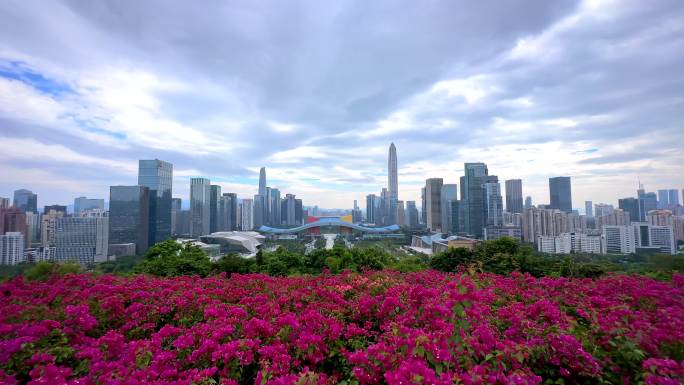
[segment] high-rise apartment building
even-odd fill
[[[505,181],[506,207],[506,212],[517,213],[522,213],[523,209],[522,181],[521,179],[520,179],[510,179]]]
[[[140,255],[146,252],[149,246],[149,231],[150,195],[149,188],[144,186],[110,186],[110,192],[109,215],[109,243],[114,244],[119,244],[134,243],[136,246],[136,253]]]
[[[571,177],[559,177],[549,178],[550,206],[551,209],[557,209],[568,213],[572,212],[572,204],[571,181]]]
[[[435,232],[440,232],[442,227],[441,218],[441,192],[443,184],[443,178],[431,178],[426,180],[425,190],[426,204],[426,225],[428,230]]]
[[[13,205],[14,206],[26,212],[30,212],[37,213],[37,194],[35,194],[31,191],[26,189],[20,189],[15,191],[14,190]]]
[[[104,210],[104,199],[96,199],[84,197],[78,197],[74,199],[74,215],[78,216],[82,212],[86,210],[96,209],[100,209]]]
[[[602,254],[633,254],[636,250],[636,246],[635,233],[631,226],[603,226],[602,231]]]
[[[211,215],[210,206],[211,184],[209,179],[205,178],[191,178],[190,195],[190,207],[191,215],[190,230],[191,236],[196,237],[209,234],[210,232],[210,225]]]
[[[51,238],[48,243],[50,247],[55,247],[55,260],[60,262],[71,261],[84,265],[91,265],[96,262],[102,262],[107,260],[108,244],[108,218],[104,215],[100,216],[80,217],[59,217],[51,219],[54,223],[54,232],[51,233]]]
[[[636,248],[650,249],[662,253],[674,255],[676,252],[676,245],[673,228],[672,226],[664,226],[652,225],[648,223],[633,223],[632,227],[635,240]]]
[[[16,265],[25,261],[24,256],[25,243],[24,234],[17,232],[8,232],[0,235],[0,265]]]
[[[484,234],[485,218],[485,200],[484,184],[488,175],[488,170],[486,164],[482,163],[465,163],[464,166],[465,175],[462,179],[462,199],[464,206],[464,228],[465,232],[477,238],[483,238]]]
[[[157,243],[165,240],[171,237],[171,215],[173,167],[171,163],[155,159],[150,160],[139,160],[138,185],[149,188],[149,218],[148,245],[151,246]]]

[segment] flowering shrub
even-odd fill
[[[599,279],[534,278],[528,275],[450,274],[431,271],[404,274],[390,271],[295,277],[274,277],[259,275],[166,278],[69,275],[42,282],[27,282],[19,278],[0,285],[0,384],[80,384],[84,385],[191,384],[476,384],[607,383],[682,384],[684,373],[684,277],[676,275],[670,283],[639,276],[610,276]]]

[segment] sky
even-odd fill
[[[458,183],[465,162],[484,162],[499,179],[523,178],[523,194],[531,196],[534,203],[548,203],[548,177],[572,176],[573,207],[583,207],[586,200],[616,204],[619,197],[634,196],[639,178],[649,191],[665,188],[684,188],[684,0],[587,1],[543,0],[423,1],[207,1],[203,3],[135,0],[61,1],[8,0],[0,2],[0,196],[10,197],[15,189],[29,188],[38,194],[39,205],[72,203],[75,196],[108,198],[109,186],[137,184],[137,160],[158,158],[174,164],[173,196],[189,199],[189,177],[202,176],[245,199],[257,193],[259,167],[266,167],[268,184],[303,199],[305,205],[348,209],[355,198],[363,208],[366,194],[377,193],[387,185],[387,159],[390,142],[397,146],[399,169],[399,199],[419,201],[425,178],[442,177],[446,183]]]

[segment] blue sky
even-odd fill
[[[0,1],[0,196],[11,196],[13,189],[28,188],[39,194],[39,204],[70,203],[75,196],[107,197],[109,185],[136,183],[137,159],[158,158],[174,163],[174,196],[187,199],[190,176],[205,176],[245,198],[256,193],[259,167],[267,167],[268,184],[324,207],[347,207],[386,186],[387,149],[392,141],[398,148],[400,200],[418,200],[426,178],[443,177],[446,183],[457,183],[465,162],[483,161],[499,179],[523,178],[523,193],[538,203],[548,202],[548,177],[560,175],[573,176],[573,206],[582,208],[584,199],[615,204],[619,197],[635,195],[637,177],[651,190],[684,186],[684,1],[624,1],[376,1],[223,2],[193,6],[183,2],[139,1]]]

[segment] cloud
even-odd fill
[[[500,179],[523,177],[525,193],[541,203],[548,200],[548,176],[573,175],[576,207],[585,199],[609,202],[632,192],[637,175],[649,189],[683,187],[684,97],[684,3],[676,0],[632,1],[535,1],[489,2],[447,1],[409,3],[394,1],[325,3],[298,0],[287,4],[264,0],[245,3],[220,3],[197,8],[181,3],[100,1],[0,2],[0,135],[5,142],[0,153],[0,196],[22,187],[36,189],[43,204],[68,202],[74,190],[106,196],[108,184],[134,183],[137,159],[157,157],[174,163],[174,195],[187,199],[189,176],[204,176],[249,198],[256,190],[259,167],[266,166],[271,184],[305,199],[305,204],[345,208],[386,185],[387,149],[392,140],[398,147],[401,199],[418,201],[425,178],[444,177],[447,183],[457,183],[465,161],[484,161]],[[62,189],[41,179],[53,175],[70,187]]]

